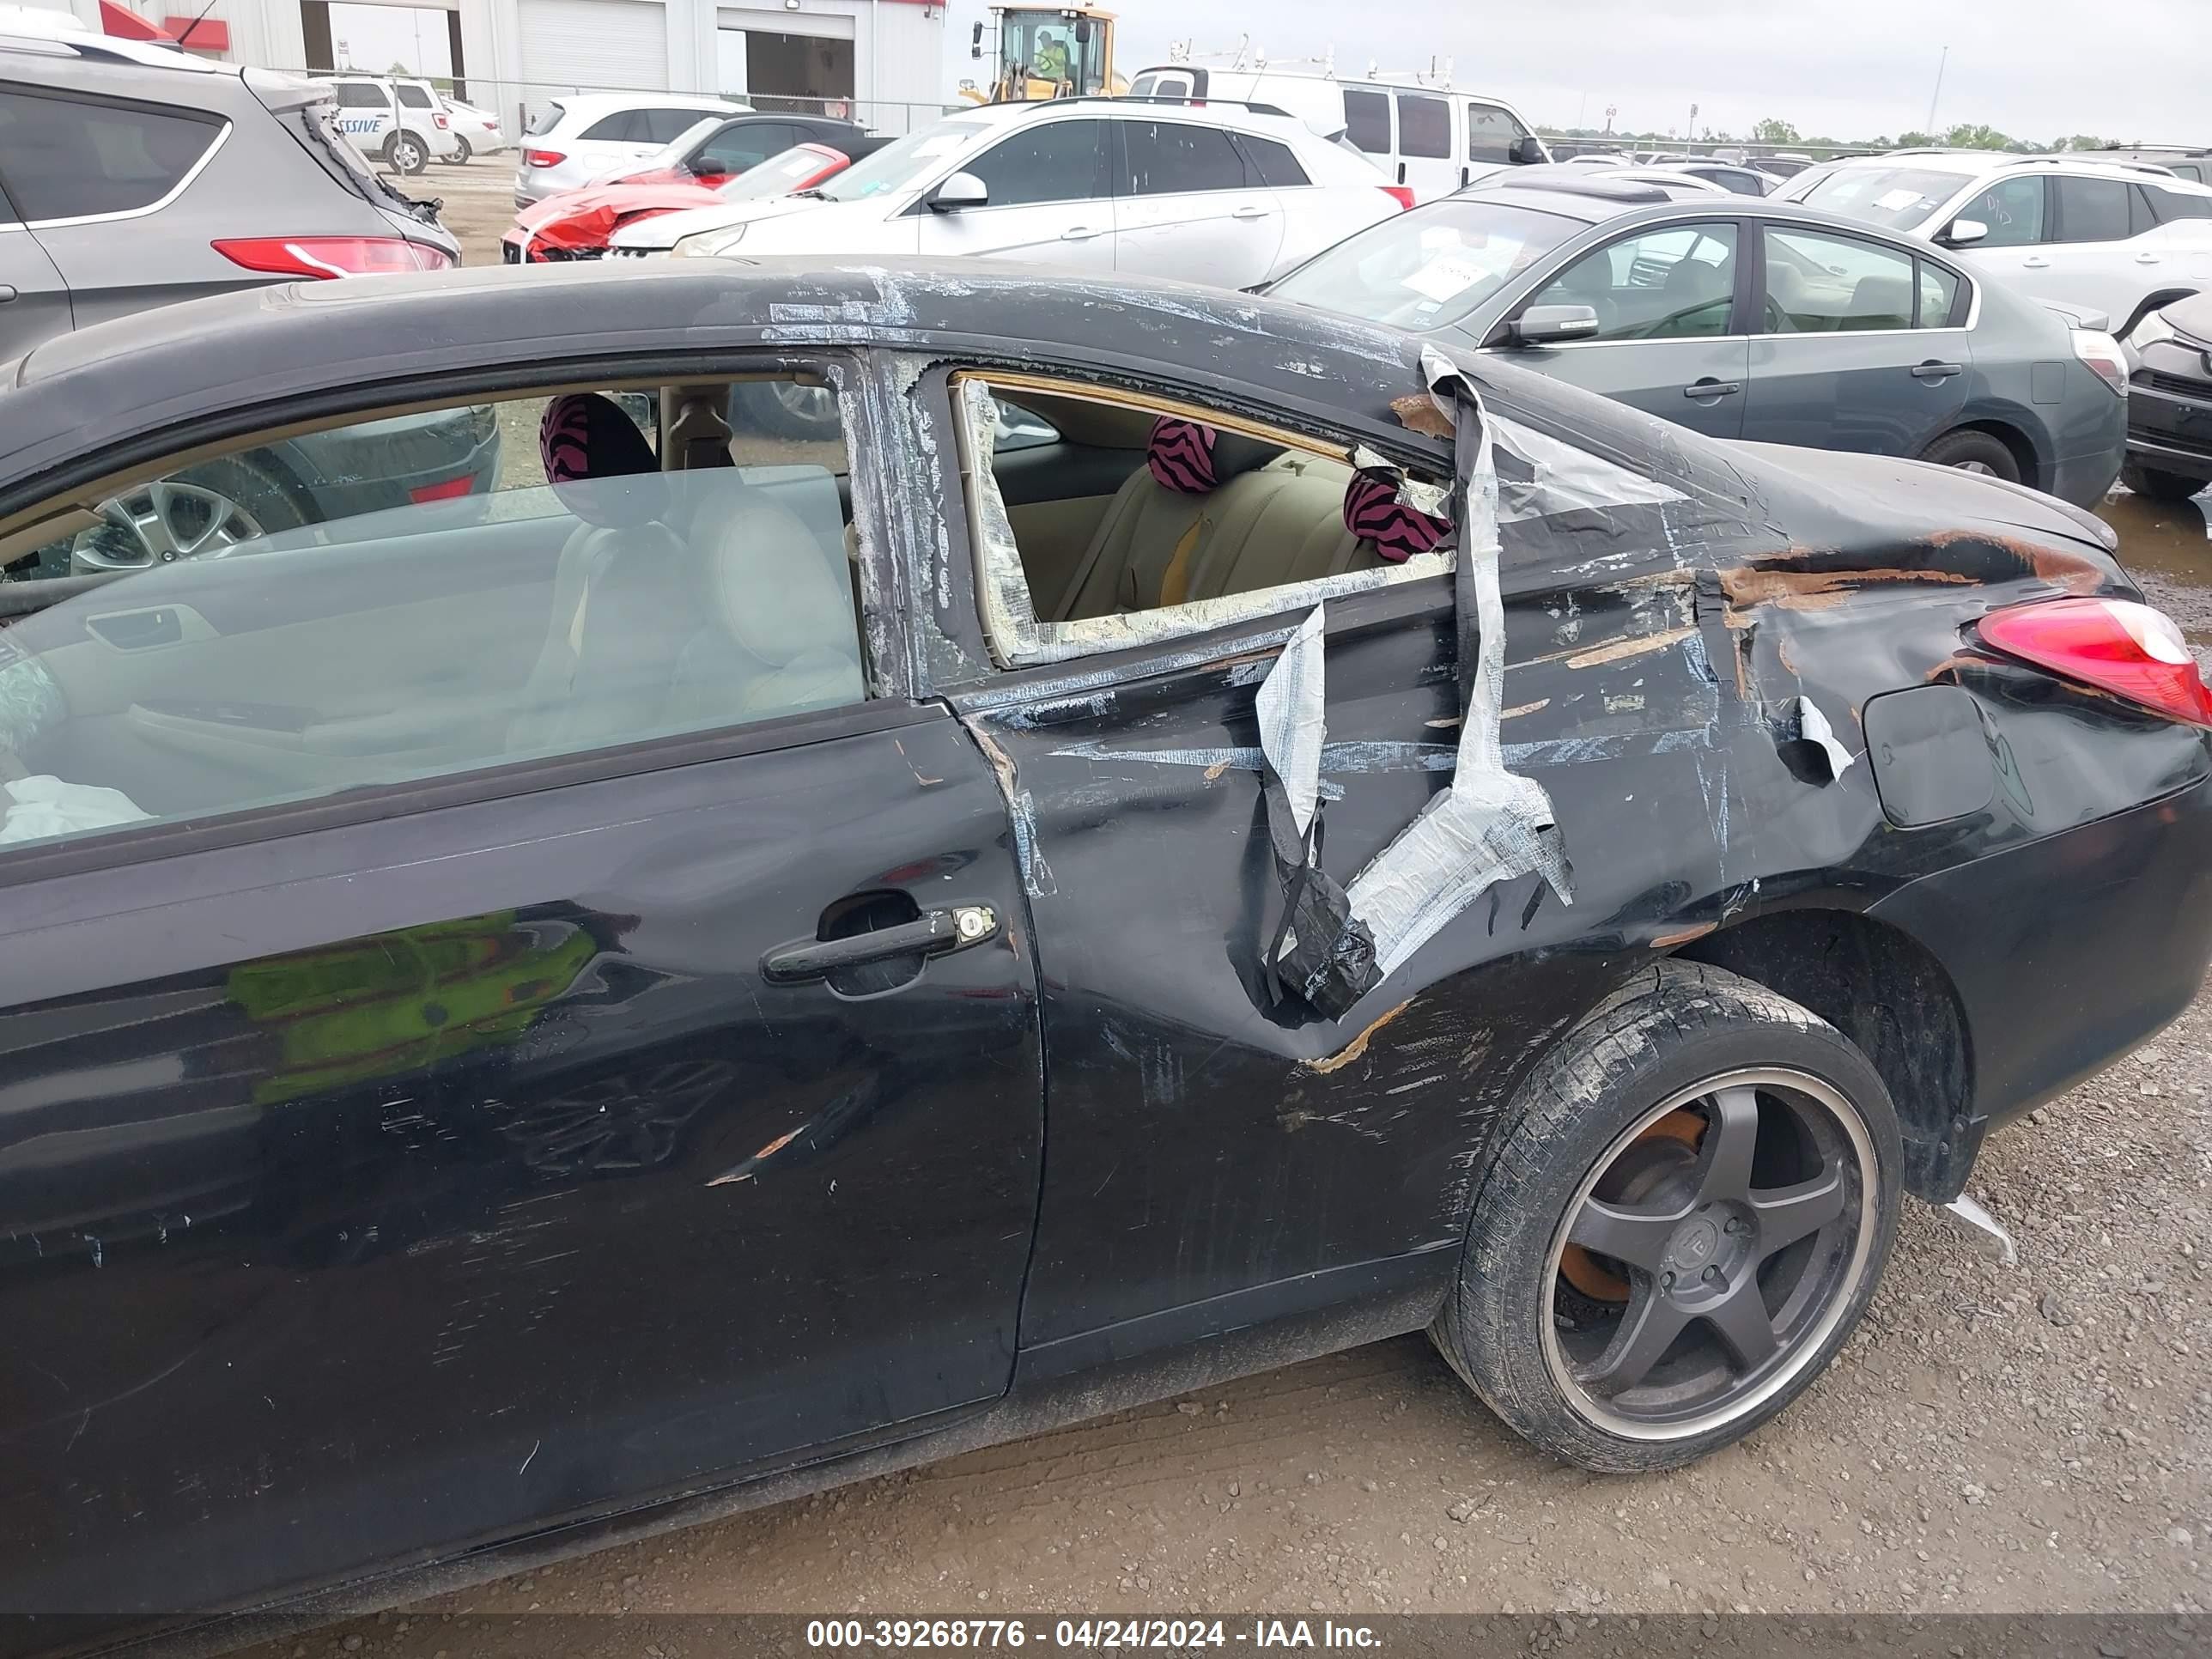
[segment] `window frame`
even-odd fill
[[[2134,181],[2107,179],[2094,175],[2054,173],[2046,179],[2046,240],[2053,246],[2114,246],[2133,240],[2155,228],[2154,224],[2140,232],[2133,228],[2136,218]],[[2118,191],[2124,204],[2123,219],[2127,228],[2120,236],[2075,239],[2068,235],[2066,201],[2069,185],[2106,186]]]
[[[1534,303],[1546,289],[1583,260],[1644,235],[1718,225],[1731,226],[1736,236],[1735,271],[1728,324],[1719,334],[1680,335],[1548,342],[1546,350],[1577,350],[1622,346],[1661,346],[1685,341],[1713,343],[1752,337],[1746,325],[1757,311],[1764,276],[1764,242],[1757,222],[1732,212],[1697,211],[1693,204],[1691,210],[1681,216],[1647,222],[1586,243],[1547,264],[1529,280],[1527,288],[1505,307],[1481,342],[1485,349],[1504,346],[1510,338],[1507,327]],[[1747,240],[1759,243],[1758,282],[1754,282],[1745,249]],[[1607,226],[1602,222],[1592,229],[1602,233]]]
[[[991,142],[956,160],[949,172],[936,175],[923,185],[907,214],[916,216],[930,212],[927,201],[938,185],[954,174],[974,172],[975,167],[1002,147],[1018,140],[1033,139],[1036,134],[1052,127],[1085,124],[1100,129],[1097,154],[1090,194],[1006,204],[987,199],[981,208],[964,210],[965,214],[1064,205],[1079,202],[1112,200],[1116,185],[1121,140],[1117,131],[1121,124],[1098,114],[1086,112],[1056,119],[1032,122],[999,135]]]
[[[1978,317],[1979,289],[1971,276],[1958,264],[1933,256],[1919,248],[1859,230],[1764,216],[1749,221],[1757,228],[1754,278],[1751,294],[1759,327],[1752,337],[1765,340],[1861,339],[1905,334],[1969,331]],[[1890,329],[1784,333],[1766,329],[1763,301],[1766,292],[1766,234],[1774,230],[1863,244],[1903,258],[1910,263],[1914,320],[1905,329]],[[1957,285],[1950,313],[1942,323],[1924,323],[1920,320],[1921,273],[1923,267],[1935,269],[1952,277]]]
[[[951,476],[947,525],[966,541],[967,623],[975,627],[993,680],[1112,653],[1151,647],[1227,629],[1250,629],[1261,644],[1280,643],[1289,627],[1262,628],[1270,620],[1304,613],[1319,602],[1411,586],[1422,595],[1421,606],[1449,600],[1450,550],[1422,554],[1399,563],[1125,614],[1058,623],[1036,622],[1018,546],[1000,544],[983,523],[983,498],[968,482],[978,468],[963,410],[963,386],[975,381],[1018,402],[1023,392],[1103,403],[1146,413],[1178,416],[1349,464],[1352,448],[1362,445],[1440,477],[1449,475],[1449,462],[1372,434],[1322,432],[1243,412],[1232,397],[1156,380],[1141,386],[1085,378],[1073,370],[1054,372],[997,363],[977,355],[939,362],[927,379],[931,394],[920,418],[943,422],[951,440],[936,446]],[[1002,596],[1017,593],[1024,616],[1007,613]]]
[[[1235,130],[1218,124],[1149,112],[1109,122],[1114,131],[1109,144],[1107,189],[1102,195],[1116,201],[1137,202],[1179,197],[1214,198],[1241,190],[1268,188],[1258,183],[1258,167],[1238,142]],[[1123,187],[1134,182],[1128,140],[1128,127],[1138,123],[1195,129],[1213,133],[1224,141],[1239,169],[1242,183],[1191,189],[1140,192]]]
[[[197,120],[212,131],[213,136],[197,160],[161,197],[140,207],[96,213],[36,218],[29,217],[0,222],[0,228],[35,230],[101,223],[121,222],[160,212],[177,201],[210,166],[230,137],[234,125],[228,118],[197,109],[184,116],[177,107],[12,83],[5,89],[12,95],[44,99],[62,103],[94,106],[168,118]]]
[[[608,357],[515,358],[466,369],[429,372],[402,380],[307,388],[278,401],[186,416],[94,451],[58,474],[35,500],[0,515],[0,551],[18,552],[64,519],[70,508],[204,459],[293,435],[468,403],[537,398],[570,390],[647,389],[674,383],[817,373],[835,386],[849,459],[850,524],[859,532],[859,619],[866,693],[856,702],[384,783],[360,784],[334,793],[116,828],[81,837],[0,846],[0,889],[69,873],[123,867],[219,848],[274,842],[319,830],[506,799],[921,723],[942,715],[917,690],[920,647],[896,568],[905,556],[889,471],[860,458],[897,437],[873,417],[874,380],[885,372],[885,356],[872,347],[736,345],[711,349],[653,349]],[[129,576],[2,584],[0,589],[61,589],[57,603],[92,585],[126,583]]]

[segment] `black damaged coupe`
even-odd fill
[[[2033,492],[1915,463],[1714,442],[1494,362],[1263,299],[946,263],[867,268],[690,260],[294,285],[173,307],[49,342],[0,377],[0,1605],[21,1646],[72,1650],[251,1613],[332,1613],[853,1479],[1328,1350],[1425,1328],[1479,1400],[1543,1449],[1598,1471],[1679,1467],[1781,1413],[1842,1347],[1883,1272],[1902,1205],[1958,1201],[1988,1133],[2110,1062],[2185,1007],[2212,955],[2212,701],[2175,626],[2141,601],[2095,520]],[[294,437],[449,408],[497,422],[498,476],[337,519],[304,487],[276,529],[228,488]],[[801,440],[743,415],[809,397],[838,416]]]

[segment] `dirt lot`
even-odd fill
[[[1883,1291],[1838,1365],[1777,1425],[1689,1472],[1644,1480],[1589,1477],[1525,1450],[1462,1389],[1424,1340],[1408,1338],[438,1600],[271,1650],[434,1655],[453,1640],[440,1616],[465,1611],[614,1613],[1121,1611],[2208,1611],[2212,1601],[2212,995],[2149,1047],[1991,1143],[1971,1188],[2018,1237],[2020,1267],[1994,1266],[1925,1207],[1911,1206]],[[2212,646],[2212,549],[2199,503],[2160,509],[2124,496],[2107,505],[2131,564],[2202,647]],[[507,209],[487,168],[471,168],[467,195],[430,176],[475,258]],[[572,1648],[548,1626],[538,1652],[605,1651],[580,1626]]]

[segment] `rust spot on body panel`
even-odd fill
[[[1330,1056],[1306,1060],[1300,1062],[1302,1069],[1322,1074],[1333,1073],[1361,1057],[1365,1052],[1371,1039],[1378,1030],[1404,1012],[1411,1005],[1410,1000],[1385,1012],[1358,1034],[1346,1047]]]
[[[1718,925],[1716,921],[1709,921],[1671,933],[1655,937],[1650,942],[1650,949],[1668,949],[1704,937],[1716,931]]]

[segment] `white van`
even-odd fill
[[[1500,97],[1449,86],[1381,78],[1346,80],[1328,73],[1274,67],[1212,67],[1182,61],[1144,69],[1131,81],[1128,96],[1172,99],[1215,98],[1273,106],[1296,117],[1323,137],[1340,136],[1370,156],[1395,184],[1409,189],[1416,203],[1458,191],[1485,167],[1549,162],[1550,154],[1517,110]]]
[[[435,90],[416,78],[396,83],[391,78],[342,73],[317,73],[313,77],[334,87],[337,127],[362,154],[403,174],[420,173],[431,159],[447,161],[457,159],[461,146]]]

